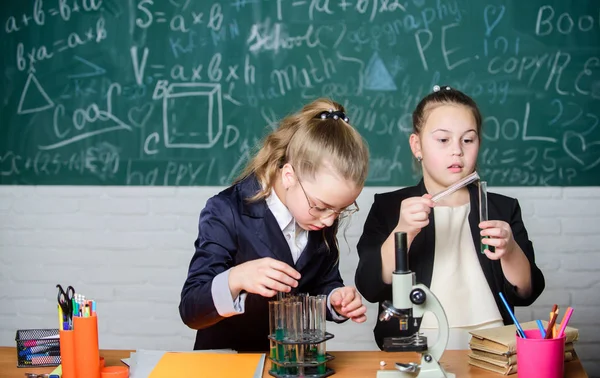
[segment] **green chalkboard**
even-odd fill
[[[411,113],[418,101],[437,84],[448,84],[473,96],[480,106],[485,119],[478,172],[493,186],[600,186],[600,5],[597,1],[515,0],[498,1],[438,0],[25,0],[4,2],[0,10],[2,26],[2,55],[0,100],[0,184],[75,185],[226,185],[235,177],[265,133],[277,126],[277,120],[318,96],[328,96],[346,105],[350,119],[370,144],[371,158],[368,186],[401,186],[416,183],[407,141],[411,128]]]

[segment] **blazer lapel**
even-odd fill
[[[435,253],[435,234],[434,211],[431,211],[429,215],[429,225],[422,229],[413,241],[410,249],[414,248],[415,252],[413,253],[409,252],[409,268],[416,273],[416,278],[417,282],[421,283],[428,287],[432,286],[431,285]],[[418,192],[414,194],[421,196],[426,193],[426,189],[423,180],[421,180],[417,187]]]
[[[323,238],[323,231],[309,231],[307,244],[300,256],[295,265],[295,270],[300,271],[310,264],[314,260],[312,257],[317,254],[322,252],[325,247],[324,243],[322,242]]]
[[[240,190],[241,190],[240,196],[242,200],[241,206],[243,214],[250,217],[258,239],[261,240],[271,255],[293,267],[293,260],[290,249],[274,216],[268,208],[265,200],[261,200],[254,202],[249,202],[245,199],[250,197],[260,190],[260,185],[253,175],[243,180]]]
[[[290,249],[276,220],[272,213],[266,208],[262,222],[259,223],[257,229],[257,236],[278,260],[282,261],[291,266],[295,265],[294,264]]]

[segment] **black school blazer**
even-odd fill
[[[468,217],[476,253],[505,325],[514,323],[497,293],[502,291],[512,309],[516,306],[527,306],[533,303],[542,292],[545,286],[544,276],[535,263],[533,247],[522,220],[520,205],[516,199],[493,193],[488,193],[488,214],[490,220],[504,220],[511,226],[514,238],[525,254],[531,266],[532,294],[524,299],[517,295],[516,288],[507,281],[503,274],[500,261],[492,261],[479,252],[480,241],[478,191],[475,183],[468,186],[470,196],[470,213]],[[357,246],[359,261],[355,277],[356,287],[366,300],[372,303],[379,302],[379,314],[382,310],[382,301],[393,299],[391,286],[383,282],[381,273],[382,265],[380,250],[382,245],[396,226],[399,218],[401,203],[406,198],[425,195],[426,190],[422,179],[418,185],[391,192],[375,195],[375,199],[365,223],[363,233]],[[416,281],[430,287],[432,279],[435,251],[435,238],[434,211],[429,216],[429,223],[415,238],[410,248],[409,267],[416,275]],[[375,339],[379,347],[382,348],[383,338],[390,336],[407,336],[417,332],[411,321],[409,331],[400,332],[398,318],[393,318],[388,321],[377,321],[374,331]]]
[[[211,293],[212,281],[216,275],[244,262],[269,257],[282,261],[295,268],[302,275],[295,292],[313,295],[329,295],[333,289],[344,286],[339,270],[339,254],[335,240],[334,227],[328,227],[321,231],[309,231],[307,245],[295,264],[286,240],[275,218],[264,200],[250,202],[246,200],[261,190],[257,179],[252,175],[221,192],[208,200],[200,215],[195,251],[190,263],[187,277],[182,290],[179,311],[184,323],[197,331],[194,349],[217,349],[230,348],[239,351],[269,351],[269,322],[268,301],[273,299],[254,294],[248,294],[245,301],[245,313],[223,318],[216,310]],[[328,310],[326,319],[333,320]]]

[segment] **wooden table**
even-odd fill
[[[375,377],[377,372],[380,368],[380,361],[386,361],[385,369],[393,369],[394,362],[419,362],[420,360],[416,353],[388,353],[379,351],[357,352],[352,351],[338,352],[332,351],[331,353],[336,358],[327,365],[335,370],[334,377],[347,378],[364,378]],[[446,370],[456,374],[457,378],[498,378],[502,375],[468,365],[467,358],[468,350],[455,351],[445,351],[442,360],[442,364]],[[14,347],[0,347],[0,378],[19,378],[24,377],[24,373],[30,372],[39,374],[52,372],[53,368],[17,368],[16,351]],[[105,357],[106,366],[122,365],[120,359],[129,357],[131,351],[125,350],[102,350],[100,354]],[[565,362],[565,378],[588,378],[579,360]],[[271,377],[267,372],[269,364],[267,361],[263,377]]]

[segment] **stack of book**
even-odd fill
[[[507,326],[480,330],[470,332],[472,336],[470,342],[469,364],[475,366],[498,373],[505,375],[515,374],[517,371],[516,338],[516,328],[513,324]],[[565,361],[569,361],[577,359],[573,343],[578,340],[579,335],[577,329],[567,326],[565,330],[566,341],[565,342]],[[534,329],[538,329],[536,322],[532,321],[520,324],[524,330]],[[543,321],[544,327],[547,327],[547,322]]]

